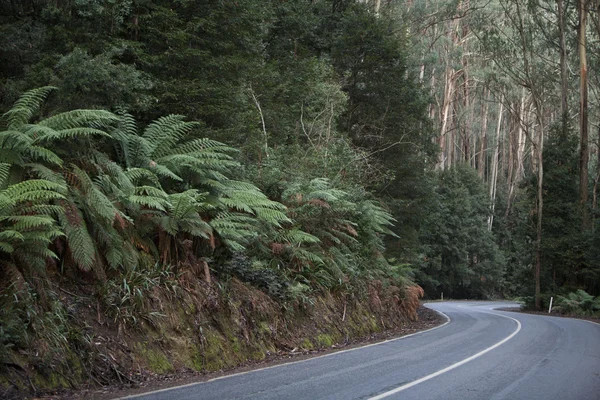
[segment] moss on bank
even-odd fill
[[[41,352],[31,349],[26,354],[14,352],[8,362],[19,366],[10,370],[5,364],[0,372],[0,385],[6,393],[33,394],[60,388],[80,388],[94,384],[125,383],[154,374],[165,374],[186,369],[208,372],[230,369],[246,362],[263,360],[270,355],[295,349],[309,351],[326,348],[388,329],[401,327],[408,318],[397,299],[386,299],[382,293],[380,300],[392,301],[391,307],[382,307],[368,296],[349,299],[328,294],[321,295],[310,305],[284,308],[262,292],[233,279],[228,294],[219,293],[214,286],[204,284],[178,294],[178,298],[161,298],[161,293],[154,293],[155,300],[160,306],[161,317],[142,321],[137,324],[125,325],[101,316],[93,303],[81,305],[68,323],[85,334],[75,343],[67,343],[58,351]],[[64,298],[66,305],[72,299]]]

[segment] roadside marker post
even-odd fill
[[[553,299],[553,297],[551,297],[550,302],[548,313],[550,314],[552,309]]]

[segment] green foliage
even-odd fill
[[[576,290],[578,291],[572,292],[565,296],[558,296],[557,298],[555,310],[560,312],[571,313],[578,315],[587,315],[587,316],[600,313],[600,296],[595,297],[580,289]]]
[[[417,282],[422,285],[429,297],[438,297],[440,292],[444,292],[446,297],[463,298],[486,298],[501,293],[505,262],[492,234],[487,228],[488,208],[489,202],[484,189],[474,170],[466,166],[461,166],[440,173],[436,194],[436,205],[431,210],[422,234],[423,251],[417,272]]]
[[[364,290],[373,279],[385,285],[411,285],[411,269],[404,261],[387,261],[384,237],[400,238],[403,227],[392,227],[400,215],[405,221],[415,210],[397,204],[417,204],[427,193],[423,172],[432,151],[423,95],[407,66],[407,38],[388,15],[377,16],[360,2],[167,1],[111,1],[38,2],[34,8],[15,3],[0,5],[7,15],[0,22],[0,29],[17,46],[0,48],[10,61],[0,67],[7,81],[0,104],[4,111],[0,135],[0,262],[15,268],[42,298],[48,279],[98,281],[101,302],[115,322],[124,327],[155,321],[153,298],[164,291],[175,300],[175,274],[205,259],[220,276],[236,276],[284,302],[310,305],[312,293],[327,290],[348,292]],[[397,202],[391,210],[372,192],[376,188]],[[4,330],[7,345],[18,333],[14,324]],[[44,86],[17,96],[24,88],[51,84],[59,88]],[[52,91],[52,101],[44,102]]]
[[[46,307],[41,306],[36,292],[26,283],[21,282],[18,284],[14,284],[4,287],[0,291],[0,314],[2,321],[0,328],[0,362],[11,362],[11,351],[27,352],[35,348],[40,361],[52,359],[53,355],[60,355],[61,351],[67,348],[69,331],[69,316],[54,292],[50,291],[44,294],[49,300]],[[4,270],[5,278],[9,276],[10,270]]]
[[[137,327],[142,320],[154,326],[162,314],[152,309],[151,302],[162,300],[154,297],[158,288],[164,289],[160,293],[166,293],[170,296],[169,301],[175,301],[179,288],[176,277],[168,265],[155,264],[146,268],[131,268],[121,275],[102,284],[99,293],[101,299],[110,317],[121,327]]]

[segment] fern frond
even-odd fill
[[[44,201],[55,200],[64,198],[64,196],[60,193],[65,191],[65,187],[59,184],[42,179],[30,179],[32,180],[23,181],[10,186],[3,191],[5,195],[12,199],[15,203]]]
[[[177,146],[170,149],[166,149],[163,155],[165,156],[169,155],[178,154],[186,154],[198,152],[202,152],[207,150],[223,152],[230,152],[232,153],[237,151],[237,149],[232,148],[220,142],[206,138],[201,138],[182,143]]]
[[[8,221],[12,223],[12,229],[21,232],[28,230],[33,230],[51,226],[54,225],[54,220],[52,217],[43,215],[30,215],[22,216],[15,215],[11,216],[0,216],[0,221]]]
[[[109,134],[99,129],[92,128],[86,127],[77,127],[73,128],[67,129],[53,131],[53,132],[44,134],[35,139],[33,143],[40,143],[76,138],[85,138],[95,136],[111,137]]]
[[[5,185],[10,173],[11,164],[1,163],[0,164],[0,188]]]
[[[29,156],[32,161],[40,160],[47,163],[58,166],[61,166],[63,162],[62,159],[50,150],[40,146],[30,145],[22,151]]]
[[[282,232],[278,236],[278,241],[284,241],[288,243],[293,246],[296,246],[301,244],[305,244],[320,243],[320,239],[317,237],[299,229],[294,229]]]
[[[20,242],[24,240],[25,239],[22,233],[16,230],[12,229],[6,229],[2,231],[0,231],[0,241],[9,242]]]
[[[160,187],[160,182],[156,174],[148,169],[142,168],[130,168],[123,172],[127,177],[135,184],[139,183],[144,180],[146,180],[158,187]]]
[[[132,195],[127,198],[131,203],[140,206],[161,211],[166,212],[166,207],[168,203],[165,200],[143,195],[142,196],[138,195]]]
[[[94,265],[96,258],[96,252],[93,240],[89,233],[84,219],[80,212],[74,204],[69,204],[66,208],[66,215],[59,218],[61,224],[67,240],[72,257],[78,267],[84,271],[90,271]]]
[[[324,263],[323,259],[317,254],[313,252],[306,249],[300,248],[294,248],[293,253],[296,259],[302,262],[308,262],[314,265],[320,265]]]
[[[30,121],[33,116],[39,109],[51,91],[55,90],[57,88],[50,86],[46,86],[26,91],[19,99],[10,110],[2,116],[7,120],[7,128],[10,130],[15,130],[19,129]]]
[[[150,167],[150,171],[154,172],[157,175],[161,177],[168,178],[172,179],[179,182],[182,182],[183,180],[180,176],[175,173],[168,168],[162,165],[157,165]]]
[[[65,189],[61,194],[66,194],[67,183],[62,174],[51,169],[45,166],[38,163],[28,163],[23,165],[33,174],[44,180],[49,181],[56,184],[60,186],[60,190]]]
[[[121,119],[111,112],[104,110],[77,109],[61,113],[45,119],[38,124],[52,129],[63,131],[81,127],[104,128],[114,125]]]
[[[7,130],[3,131],[0,131],[0,148],[7,149],[16,150],[20,150],[25,148],[31,145],[32,139],[24,134],[20,131],[16,130]]]
[[[12,244],[5,242],[4,242],[0,240],[0,251],[7,253],[13,253],[15,250]]]

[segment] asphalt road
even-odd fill
[[[134,397],[146,400],[229,399],[372,399],[416,399],[423,400],[514,399],[600,400],[600,325],[579,320],[497,311],[492,308],[515,306],[510,303],[484,302],[446,302],[427,305],[445,314],[451,320],[443,326],[407,337],[303,361],[221,378],[211,381]]]

